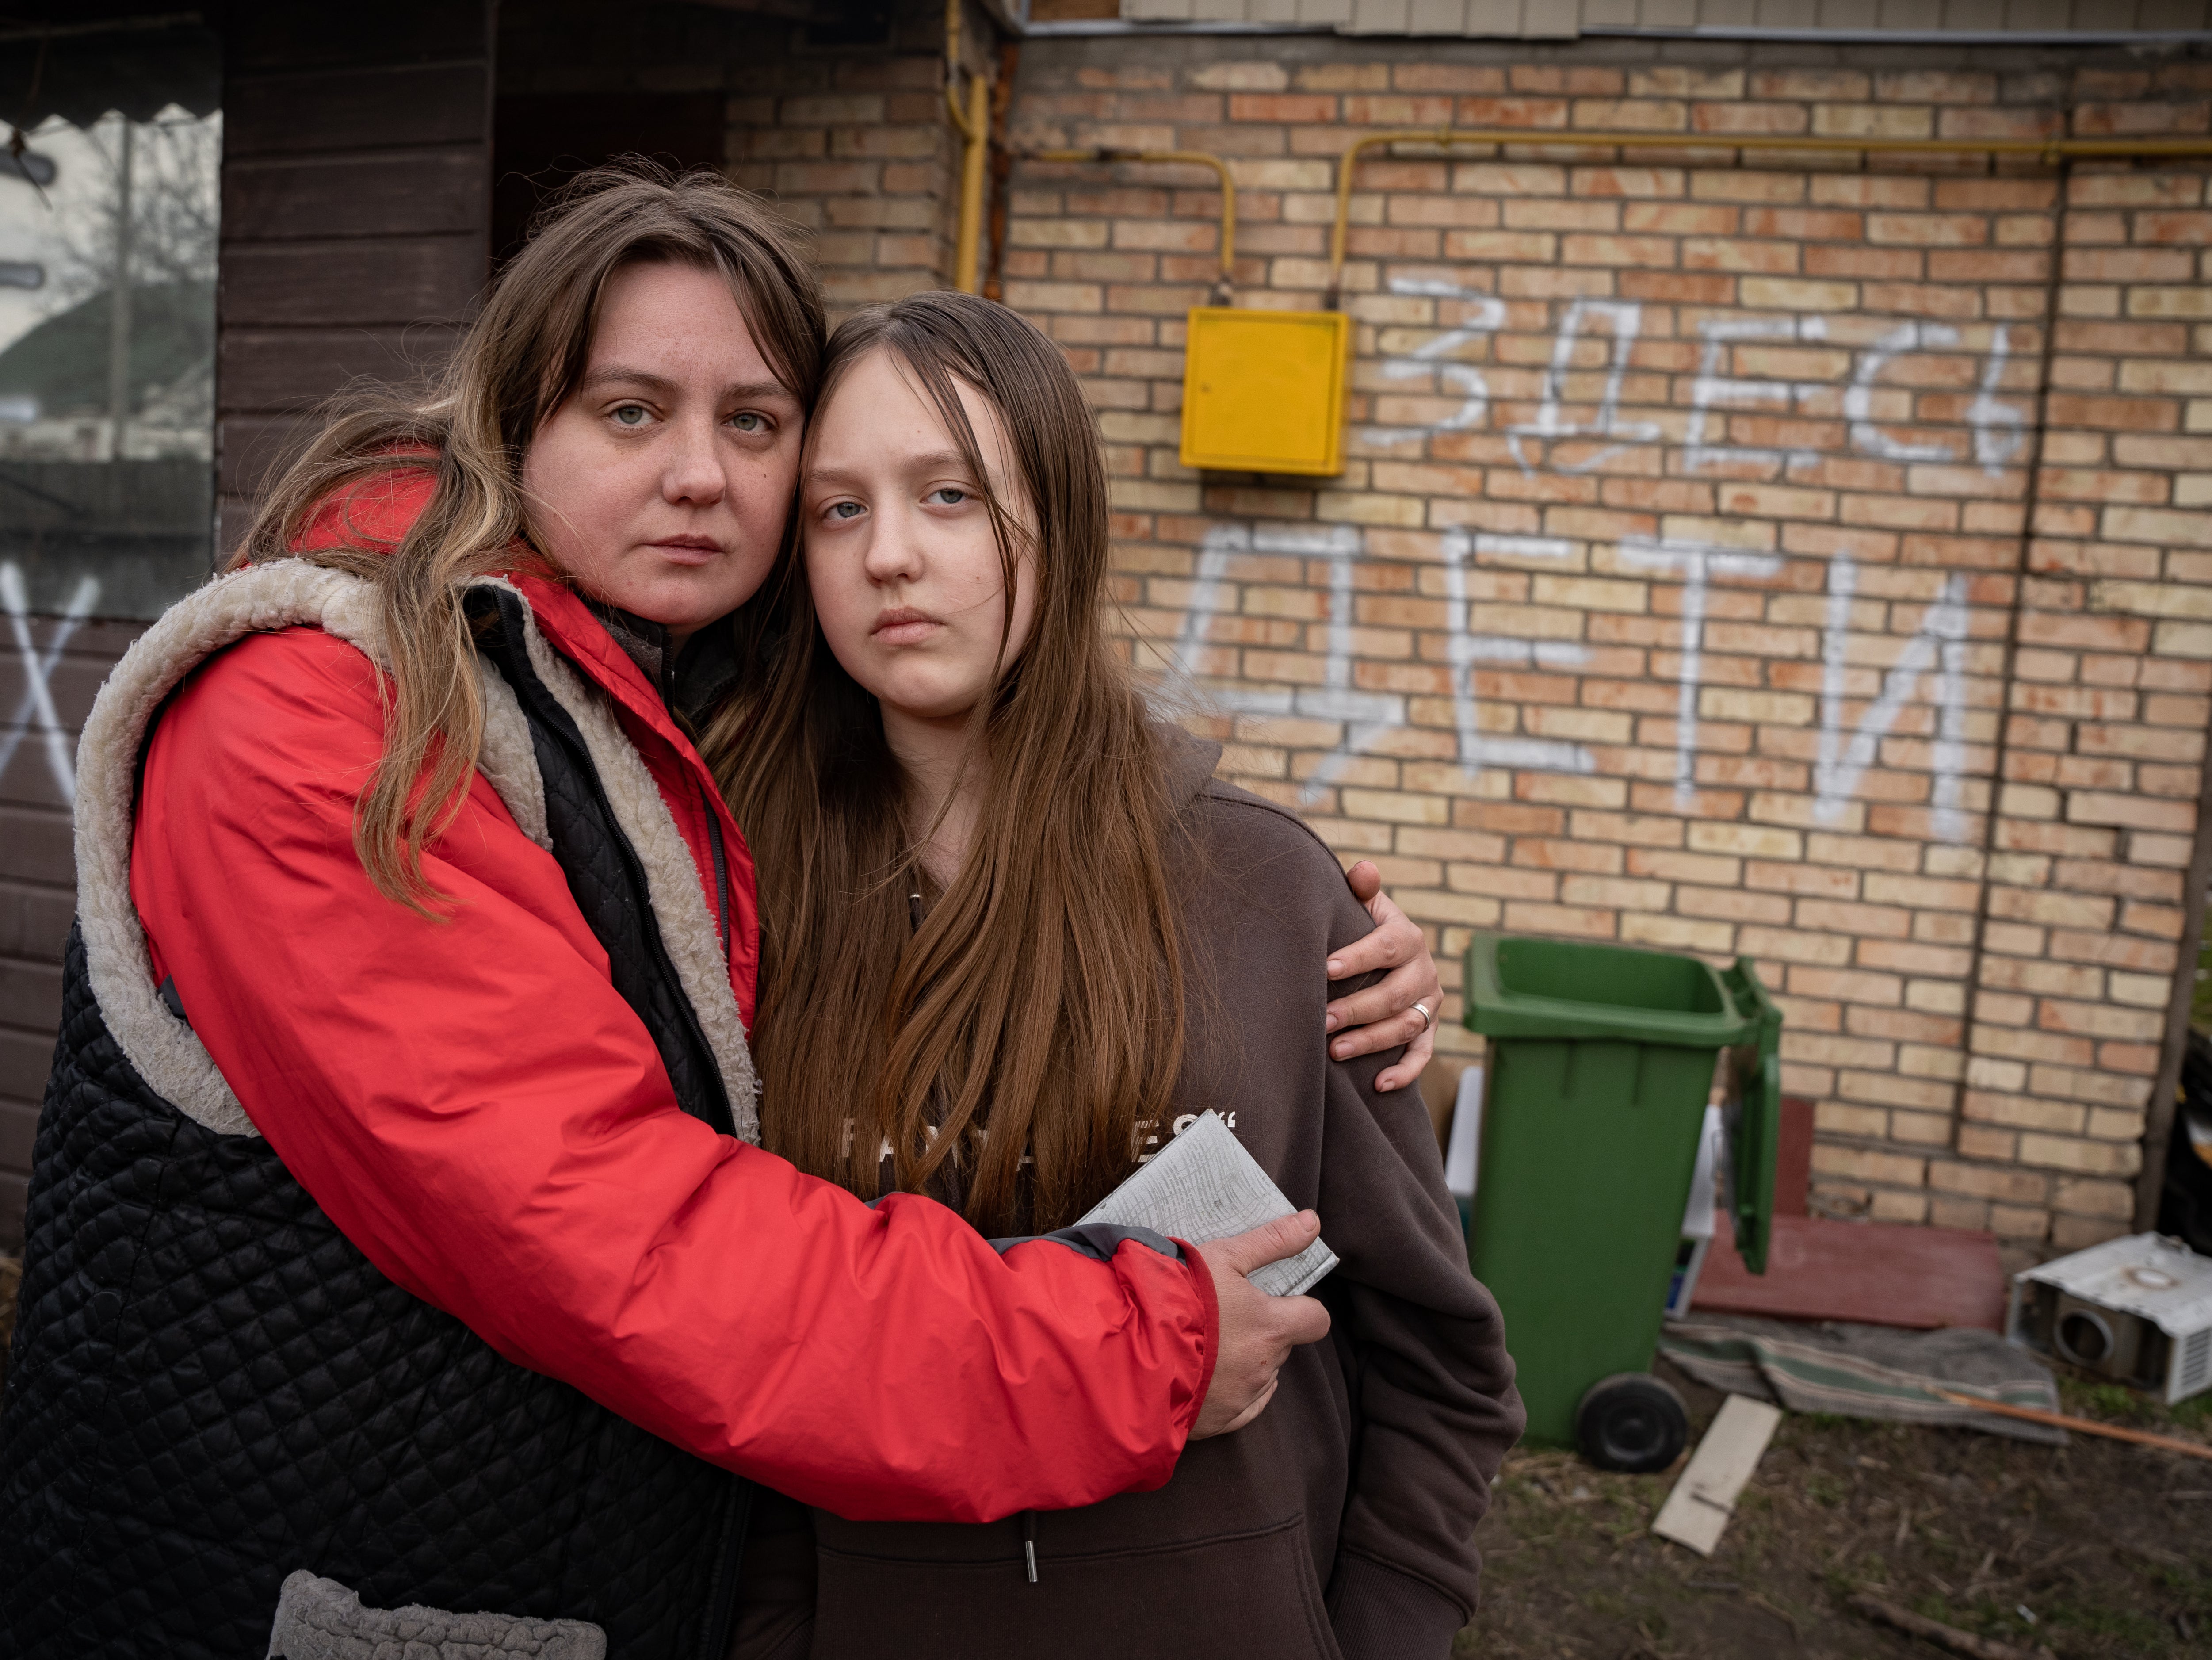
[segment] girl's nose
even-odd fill
[[[712,418],[679,421],[670,433],[671,451],[666,454],[662,486],[664,498],[671,503],[707,508],[719,503],[726,490],[726,481]]]
[[[863,569],[871,581],[882,585],[917,580],[921,574],[923,562],[920,542],[905,517],[896,512],[878,512],[874,516],[863,560]]]

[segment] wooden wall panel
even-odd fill
[[[219,318],[219,533],[234,538],[250,516],[249,492],[304,429],[301,417],[360,377],[403,380],[436,367],[488,274],[493,18],[491,5],[413,3],[380,9],[374,30],[337,26],[324,9],[267,3],[233,9],[228,27],[222,283]]]
[[[337,389],[362,380],[387,383],[412,381],[447,357],[459,331],[449,325],[421,322],[404,326],[356,326],[344,329],[233,328],[219,341],[217,374],[234,409],[258,410],[281,407],[304,386],[319,382]]]
[[[222,216],[226,233],[240,242],[305,238],[356,238],[434,233],[465,238],[481,232],[484,202],[483,155],[474,149],[458,145],[426,153],[386,149],[295,158],[289,155],[238,159],[225,171]]]
[[[0,749],[9,752],[0,795],[0,1250],[17,1248],[33,1133],[52,1057],[60,1006],[60,966],[75,910],[71,776],[76,739],[100,684],[144,624],[122,622],[69,622],[33,617],[25,623],[30,650],[25,653],[11,628],[0,631]],[[27,721],[34,674],[52,701],[60,741],[52,745]]]
[[[489,214],[493,17],[486,0],[398,0],[378,8],[371,24],[355,9],[242,0],[223,9],[225,145],[217,372],[219,547],[231,547],[246,523],[252,486],[306,429],[306,413],[358,377],[404,380],[441,362],[486,277]],[[28,762],[13,765],[0,806],[0,1250],[17,1246],[30,1147],[58,1018],[61,958],[75,903],[67,767]],[[140,625],[93,623],[76,627],[32,618],[30,656],[0,633],[0,715],[21,704],[33,672],[52,692],[70,753],[94,690]]]
[[[226,158],[441,144],[468,145],[480,142],[485,119],[486,69],[483,61],[463,61],[266,75],[228,82]]]
[[[450,316],[454,295],[472,296],[483,278],[483,237],[476,235],[389,236],[313,242],[269,242],[228,246],[224,254],[222,283],[226,323],[264,328],[290,326],[337,327],[409,324]]]

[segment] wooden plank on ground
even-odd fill
[[[1696,1289],[1694,1310],[1805,1320],[1837,1320],[1923,1329],[1960,1325],[2002,1330],[2008,1285],[1993,1234],[1936,1227],[1884,1225],[1779,1214],[1774,1216],[1766,1274],[1750,1275],[1734,1250],[1728,1219],[1723,1214]]]
[[[1755,1469],[1782,1418],[1780,1408],[1744,1395],[1729,1395],[1653,1523],[1653,1532],[1710,1557],[1717,1547],[1742,1489]]]

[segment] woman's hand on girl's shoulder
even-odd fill
[[[1382,891],[1380,873],[1371,862],[1362,860],[1347,873],[1347,882],[1377,923],[1368,935],[1328,958],[1328,974],[1334,983],[1386,968],[1389,972],[1376,984],[1327,1004],[1326,1029],[1334,1034],[1329,1054],[1339,1061],[1404,1044],[1405,1055],[1376,1078],[1376,1091],[1386,1092],[1408,1086],[1418,1079],[1434,1054],[1434,1023],[1444,1000],[1439,973],[1422,932]]]

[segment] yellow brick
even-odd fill
[[[1707,687],[1699,693],[1699,712],[1704,718],[1719,721],[1733,721],[1802,727],[1813,721],[1817,707],[1816,700],[1809,696],[1790,693],[1730,690],[1723,688]]]
[[[1764,859],[1794,860],[1802,856],[1803,838],[1796,831],[1764,826],[1711,823],[1693,823],[1688,827],[1687,842],[1692,851],[1733,854]]]
[[[1353,817],[1406,824],[1441,825],[1449,822],[1449,802],[1439,797],[1360,789],[1346,789],[1340,792],[1344,810]]]
[[[1822,1175],[1886,1183],[1899,1186],[1917,1187],[1924,1184],[1929,1169],[1925,1160],[1870,1148],[1849,1147],[1816,1143],[1813,1152],[1813,1170]]]
[[[1987,1228],[2002,1238],[2039,1242],[2048,1235],[2051,1219],[2049,1213],[2038,1207],[1993,1205],[1988,1213]]]
[[[1875,1222],[1917,1225],[1926,1221],[1929,1201],[1925,1195],[1884,1189],[1873,1193],[1869,1214]]]
[[[2131,1144],[2117,1144],[2024,1133],[2021,1139],[2019,1157],[2021,1164],[2092,1175],[2132,1177],[2140,1166],[2140,1148]]]
[[[1620,939],[1625,943],[1663,949],[1725,956],[1733,950],[1733,928],[1726,922],[1702,921],[1682,917],[1631,912],[1621,917]]]
[[[2177,585],[2103,580],[2090,585],[2090,603],[2093,610],[2122,611],[2160,617],[2202,619],[2212,618],[2212,589]]]
[[[2086,1178],[2067,1178],[2057,1182],[2051,1200],[2057,1210],[2075,1215],[2119,1220],[2131,1219],[2136,1199],[2131,1187],[2121,1182]]]
[[[1579,609],[1639,613],[1647,610],[1650,585],[1646,582],[1585,577],[1566,578],[1538,575],[1532,584],[1532,598],[1540,604],[1571,606]]]
[[[2154,653],[2160,656],[2197,659],[2212,658],[2212,625],[2168,622],[2158,623],[2154,631]]]
[[[1747,308],[1816,312],[1848,312],[1858,308],[1858,289],[1856,283],[1747,277],[1740,280],[1741,303]]]

